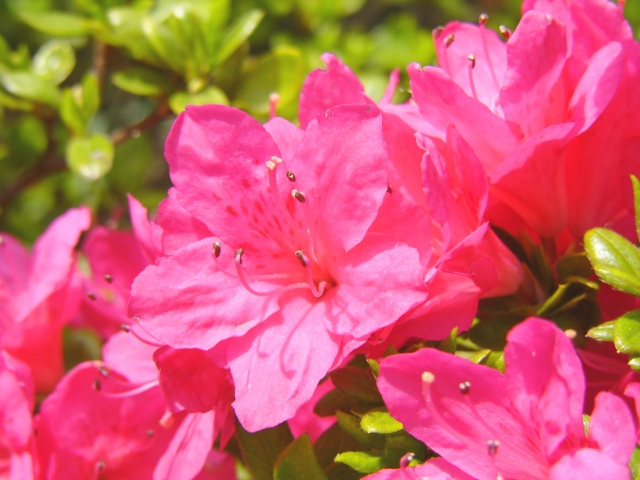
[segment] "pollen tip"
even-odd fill
[[[87,298],[92,301],[95,301],[97,298],[96,294],[92,292],[88,292],[87,294]]]
[[[102,384],[100,380],[99,379],[95,379],[93,383],[93,386],[94,390],[99,391],[101,391],[102,387]]]
[[[148,431],[147,429],[145,433],[147,437],[152,438],[155,436],[155,431],[150,429]]]
[[[475,68],[476,62],[476,57],[472,54],[468,56],[468,58],[469,64],[472,69]]]
[[[499,31],[505,40],[509,40],[512,34],[511,30],[506,27],[507,26],[501,25],[499,27]]]
[[[565,334],[570,340],[574,340],[577,336],[577,334],[576,330],[572,329],[568,329],[564,331]]]
[[[400,458],[399,465],[401,469],[406,469],[415,458],[417,456],[412,452],[409,452],[404,455]]]
[[[127,333],[129,333],[131,330],[130,326],[126,324],[121,324],[120,327],[121,330]]]
[[[497,454],[500,443],[498,440],[489,440],[487,443],[487,452],[489,456],[493,457]]]
[[[488,14],[484,13],[481,13],[479,16],[479,20],[478,22],[480,26],[485,26],[487,23],[489,19],[489,18]]]
[[[460,383],[459,388],[462,395],[467,395],[470,393],[471,387],[471,382],[467,381]]]
[[[244,251],[242,248],[238,248],[235,252],[234,257],[235,257],[235,261],[238,265],[242,265],[242,257],[244,253]]]
[[[453,34],[449,34],[445,39],[445,45],[447,48],[451,46],[455,39],[455,35]]]
[[[291,171],[287,171],[286,175],[289,181],[294,182],[296,181],[296,177],[294,173]]]
[[[215,257],[218,259],[221,253],[221,243],[216,241],[216,242],[213,243],[213,252]]]
[[[293,197],[301,203],[305,203],[306,199],[305,195],[300,191],[296,189],[293,189],[291,193]]]
[[[104,366],[100,366],[98,370],[99,374],[105,378],[109,378],[110,374],[109,370]]]
[[[432,384],[435,380],[435,376],[433,373],[426,371],[421,374],[422,382],[425,383]]]
[[[308,265],[307,259],[303,251],[301,250],[299,250],[294,253],[304,268],[305,267]]]
[[[104,276],[104,280],[108,283],[112,283],[113,281],[113,277],[111,275],[107,274],[105,275]]]
[[[439,38],[442,34],[444,30],[445,29],[441,26],[437,26],[433,31],[433,35],[435,39]]]

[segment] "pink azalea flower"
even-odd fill
[[[162,255],[161,229],[147,219],[147,210],[133,197],[128,195],[129,208],[133,231],[115,230],[100,226],[92,228],[81,246],[90,266],[92,275],[83,279],[84,295],[80,309],[72,325],[76,327],[90,327],[103,338],[107,338],[120,330],[120,325],[132,323],[126,314],[126,310],[131,294],[131,286],[135,278],[148,264],[153,263]]]
[[[74,250],[81,233],[90,226],[90,211],[85,207],[72,209],[56,219],[36,242],[30,255],[12,236],[0,234],[0,347],[29,366],[36,391],[49,392],[63,374],[62,343],[62,327],[76,314],[81,298],[81,285],[75,273],[76,258]]]
[[[394,238],[392,230],[370,231],[388,191],[386,168],[388,152],[383,137],[380,113],[375,106],[353,105],[331,109],[308,125],[304,133],[280,118],[264,127],[239,110],[218,106],[192,107],[178,118],[168,138],[166,152],[176,192],[160,210],[159,221],[168,244],[175,245],[177,237],[191,240],[155,266],[149,266],[134,282],[130,312],[141,320],[141,325],[156,338],[174,348],[209,350],[225,340],[226,356],[235,384],[234,408],[244,427],[253,432],[291,418],[311,396],[321,378],[376,330],[392,324],[408,310],[424,301],[427,294],[423,279],[424,271],[417,249]],[[181,233],[172,233],[172,226],[180,226]]]
[[[384,469],[365,477],[364,480],[422,480],[426,478],[429,480],[473,480],[475,479],[461,470],[440,457],[428,461],[423,464],[411,467],[402,465],[400,469]]]
[[[624,195],[626,176],[639,167],[629,152],[640,130],[635,120],[619,128],[619,118],[628,118],[640,100],[633,87],[637,82],[640,52],[618,8],[606,0],[580,1],[526,1],[521,22],[505,44],[481,22],[479,26],[455,22],[435,31],[439,68],[409,65],[413,98],[422,113],[423,124],[414,124],[422,133],[443,138],[449,125],[454,124],[478,155],[491,179],[491,220],[508,228],[511,223],[507,217],[514,212],[541,236],[553,237],[567,227],[579,239],[587,228],[607,223],[627,208]]]
[[[392,356],[382,360],[378,385],[391,414],[401,422],[407,431],[424,442],[449,462],[475,478],[585,479],[590,478],[629,479],[628,463],[635,444],[636,435],[633,418],[621,397],[605,392],[598,395],[589,426],[589,435],[585,436],[582,419],[582,412],[585,384],[580,362],[569,339],[554,325],[544,320],[531,318],[512,329],[505,350],[506,374],[433,349],[424,348],[412,354]]]
[[[330,379],[327,379],[318,386],[313,395],[297,412],[295,416],[288,421],[289,426],[292,433],[296,438],[304,433],[308,433],[312,443],[315,443],[316,439],[333,424],[336,422],[336,417],[332,415],[325,417],[320,417],[314,413],[314,409],[319,400],[334,387]]]
[[[0,478],[11,480],[32,480],[36,471],[34,467],[34,437],[32,421],[32,413],[34,405],[34,391],[28,367],[5,352],[0,351]]]

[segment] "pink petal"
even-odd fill
[[[138,244],[146,258],[147,263],[154,263],[158,257],[162,256],[162,229],[156,224],[148,220],[147,213],[147,209],[142,206],[139,201],[129,194],[128,195],[129,211],[133,228]]]
[[[534,11],[525,14],[507,45],[508,66],[500,96],[500,103],[506,119],[521,125],[524,135],[529,137],[541,131],[547,126],[548,118],[553,115],[550,111],[562,112],[562,99],[554,99],[551,94],[562,72],[567,55],[566,31],[563,25],[554,20],[549,21],[544,14]]]
[[[164,251],[170,255],[189,243],[195,242],[204,238],[212,237],[213,235],[206,225],[186,211],[180,204],[177,199],[177,193],[175,188],[170,188],[168,192],[168,197],[161,202],[158,208],[158,224],[162,226],[163,230],[163,234],[162,238]]]
[[[235,457],[225,452],[222,452],[214,449],[210,451],[205,462],[205,464],[202,470],[193,480],[236,480],[236,464]]]
[[[602,392],[597,395],[595,407],[589,425],[589,443],[595,444],[601,452],[622,466],[627,466],[636,445],[637,436],[632,415],[624,401],[616,395],[606,392]]]
[[[579,450],[573,455],[568,455],[564,457],[558,462],[553,465],[549,473],[549,480],[581,480],[591,478],[596,479],[619,480],[630,480],[630,474],[629,467],[625,465],[624,466],[617,463],[604,454],[594,449],[584,448]]]
[[[336,417],[333,415],[326,417],[320,417],[314,413],[314,409],[319,400],[327,393],[333,389],[333,384],[329,378],[318,385],[312,396],[298,411],[288,422],[291,432],[296,438],[304,433],[308,433],[312,443],[315,443],[316,439],[336,421]]]
[[[384,469],[365,477],[364,480],[422,480],[426,478],[429,480],[475,480],[470,476],[455,466],[449,463],[441,457],[438,457],[427,461],[423,464],[412,467],[408,467],[405,469]]]
[[[364,88],[358,79],[349,68],[342,63],[334,54],[326,53],[321,57],[327,66],[326,70],[317,69],[307,76],[302,88],[299,104],[299,116],[301,128],[306,129],[309,123],[321,113],[330,108],[340,105],[350,104],[373,103],[364,94]]]
[[[311,222],[310,227],[317,243],[317,250],[324,252],[333,252],[338,255],[349,250],[359,243],[374,220],[388,187],[386,170],[387,150],[383,137],[381,113],[374,105],[350,105],[333,108],[307,126],[306,133],[289,168],[296,176],[295,187],[306,195],[305,205]]]
[[[265,130],[268,132],[275,142],[282,155],[283,159],[286,162],[294,156],[297,149],[304,136],[304,131],[288,121],[280,117],[276,117],[268,121],[264,126]]]
[[[172,256],[160,259],[157,265],[150,265],[136,278],[132,290],[132,297],[129,308],[131,315],[141,318],[141,326],[153,336],[175,348],[198,348],[207,350],[226,338],[242,335],[255,325],[272,314],[277,309],[275,297],[256,296],[248,292],[237,279],[231,278],[220,271],[212,258],[212,239],[204,239],[186,246]],[[258,288],[266,291],[275,288],[268,284],[262,285],[258,284]]]
[[[102,356],[105,363],[111,368],[119,372],[132,383],[144,383],[156,380],[158,377],[158,369],[154,363],[153,358],[153,354],[159,348],[154,346],[143,343],[131,333],[119,332],[112,336],[102,347]]]
[[[541,442],[540,447],[545,456],[550,456],[566,437],[583,438],[583,427],[581,419],[584,397],[585,381],[580,361],[569,338],[551,322],[532,317],[514,327],[507,336],[508,343],[505,352],[507,391],[513,405],[521,414],[523,418],[530,418],[537,424],[531,427],[539,431]]]
[[[240,422],[247,431],[255,431],[273,426],[293,417],[301,406],[311,398],[320,380],[327,374],[339,351],[341,340],[326,331],[322,320],[328,314],[326,301],[317,301],[309,292],[298,291],[285,294],[281,300],[281,309],[265,322],[257,326],[242,337],[231,342],[228,348],[228,360],[236,388],[233,406]]]

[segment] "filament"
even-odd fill
[[[500,91],[500,87],[489,53],[485,29],[486,22],[488,21],[488,17],[485,13],[480,16],[479,24],[481,36],[483,51],[489,67],[489,71],[493,82],[496,89]]]
[[[138,395],[147,391],[159,385],[159,380],[155,380],[139,386],[131,390],[123,392],[113,393],[100,391],[101,395],[111,398],[118,399],[122,398],[126,398]]]

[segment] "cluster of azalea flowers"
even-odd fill
[[[434,32],[439,67],[409,65],[412,99],[403,105],[390,103],[399,79],[396,71],[381,102],[371,101],[356,76],[332,54],[322,56],[327,68],[309,74],[299,100],[299,127],[277,116],[263,125],[238,109],[217,105],[190,107],[176,119],[165,146],[173,187],[159,206],[155,222],[132,196],[128,199],[133,232],[91,225],[91,212],[85,207],[71,209],[54,221],[29,252],[7,233],[0,236],[0,479],[236,479],[234,457],[223,451],[239,424],[251,433],[288,421],[294,434],[318,431],[327,424],[311,412],[320,392],[332,387],[326,375],[359,354],[378,361],[390,344],[399,349],[410,342],[444,339],[456,327],[461,333],[471,327],[480,299],[508,295],[522,289],[539,296],[530,274],[489,225],[555,244],[559,253],[579,245],[587,228],[608,225],[623,231],[634,221],[630,174],[640,172],[640,48],[623,16],[623,5],[603,0],[524,0],[522,20],[513,32],[503,29],[502,37],[486,27],[485,15],[476,25],[454,22]],[[530,317],[510,330],[504,354],[506,373],[430,347],[381,359],[377,385],[391,415],[439,456],[421,464],[373,472],[368,479],[629,479],[629,460],[637,442],[640,383],[624,362],[602,365],[608,380],[595,385],[586,411],[584,362],[595,357],[577,353],[570,336],[548,320]],[[64,374],[61,333],[65,326],[91,328],[103,339],[102,361],[83,362]],[[79,249],[89,268],[80,268],[77,244],[85,231]],[[592,413],[587,435],[583,423],[583,413]]]

